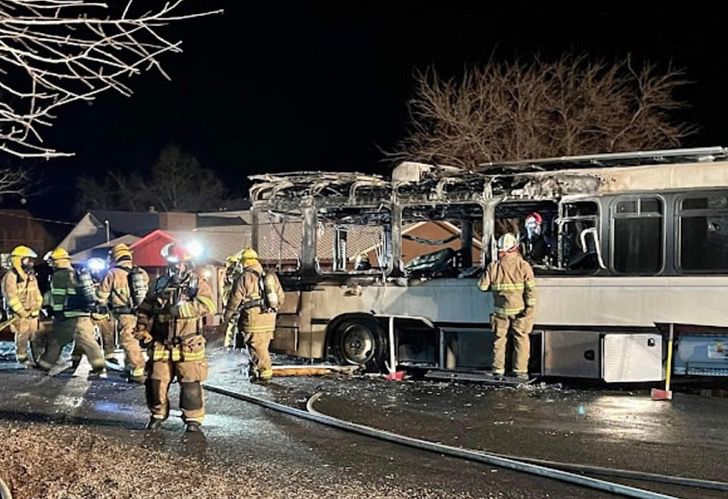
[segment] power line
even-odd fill
[[[18,218],[23,219],[38,221],[49,223],[59,224],[66,225],[70,225],[74,226],[77,225],[76,223],[58,220],[48,219],[36,217],[21,215],[13,213],[9,213],[5,211],[0,211],[0,215]]]

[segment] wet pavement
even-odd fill
[[[185,437],[180,419],[172,416],[162,431],[152,433],[142,430],[147,419],[142,388],[117,381],[112,373],[108,379],[91,381],[67,375],[51,378],[33,370],[7,370],[13,363],[0,363],[0,437],[5,443],[5,452],[0,452],[0,476],[11,484],[19,497],[321,497],[603,497],[593,491],[553,481],[386,444],[286,416],[216,394],[208,393],[204,440]],[[214,355],[211,383],[301,408],[314,392],[324,392],[315,409],[324,413],[376,427],[455,446],[537,458],[720,480],[727,479],[723,460],[728,450],[728,433],[725,428],[728,400],[678,394],[672,403],[652,402],[645,390],[629,392],[534,386],[519,389],[420,381],[396,383],[370,377],[277,378],[266,386],[251,385],[240,378],[235,355]],[[715,493],[634,482],[629,484],[686,497],[722,497]],[[175,408],[179,391],[174,385],[170,395]]]

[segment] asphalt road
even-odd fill
[[[186,437],[176,411],[160,432],[147,432],[143,428],[147,418],[142,388],[110,378],[88,382],[84,376],[50,378],[37,371],[13,370],[0,372],[0,433],[5,449],[0,454],[0,476],[12,486],[17,497],[338,497],[603,497],[593,491],[553,481],[386,444],[288,417],[216,394],[208,394],[204,439]],[[537,387],[524,390],[425,382],[392,383],[367,377],[337,378],[276,379],[267,386],[250,385],[239,378],[233,358],[215,357],[212,382],[299,407],[316,391],[325,392],[316,409],[328,414],[417,437],[465,447],[549,459],[725,480],[722,460],[728,450],[728,435],[725,431],[726,400],[679,395],[673,403],[655,403],[639,392],[606,392]],[[685,497],[711,497],[704,491],[649,486],[653,489]],[[171,395],[175,407],[178,394],[174,386]]]

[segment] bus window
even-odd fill
[[[723,193],[703,194],[682,199],[679,204],[678,212],[679,234],[679,268],[684,272],[728,271],[728,194]]]
[[[539,202],[520,202],[505,202],[497,206],[495,212],[494,239],[496,240],[505,233],[511,233],[517,236],[520,242],[520,249],[523,256],[533,267],[536,274],[556,270],[555,265],[558,213],[558,205],[553,201]]]
[[[597,236],[598,224],[598,208],[596,203],[591,201],[567,202],[561,206],[562,217],[559,224],[560,228],[559,235],[559,266],[562,270],[575,271],[582,273],[592,273],[602,267],[600,243]]]
[[[391,225],[391,212],[383,208],[345,208],[333,209],[329,208],[320,210],[317,214],[316,237],[316,263],[318,272],[323,274],[338,273],[346,274],[371,273],[380,273],[387,270],[392,246],[388,242],[388,229]]]
[[[295,272],[300,268],[300,258],[302,227],[302,221],[299,213],[292,213],[285,215],[281,215],[264,212],[259,212],[257,224],[257,245],[258,253],[263,256],[266,265],[276,268],[278,272],[288,273]]]
[[[664,236],[663,225],[663,203],[661,199],[656,197],[641,197],[637,198],[619,198],[613,203],[612,216],[612,259],[614,270],[621,273],[634,274],[656,273],[660,271],[663,265]]]
[[[405,207],[402,216],[402,259],[405,264],[405,273],[414,276],[441,277],[474,277],[482,259],[481,252],[483,210],[480,205],[454,205],[412,206]]]

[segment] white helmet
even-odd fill
[[[514,235],[510,233],[506,233],[498,239],[497,244],[498,251],[503,252],[507,252],[512,250],[518,246],[518,239]]]

